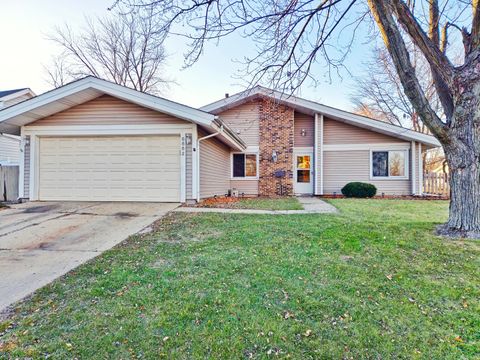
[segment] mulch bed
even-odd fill
[[[449,200],[448,196],[437,195],[439,196],[431,195],[418,196],[404,195],[379,195],[372,197],[375,199],[387,199],[412,200]],[[330,195],[321,195],[316,197],[328,199],[346,198],[343,194],[337,195],[332,195],[328,194]]]
[[[225,208],[229,206],[229,204],[235,203],[240,201],[241,198],[236,197],[232,197],[223,196],[219,197],[214,197],[205,199],[198,203],[191,205],[186,205],[189,207],[204,207]]]
[[[229,208],[230,204],[236,203],[243,199],[242,197],[217,196],[217,197],[208,198],[198,203],[194,204],[189,204],[183,205],[189,207],[195,207],[218,208]],[[374,197],[374,199],[381,199],[390,200],[394,199],[405,200],[449,200],[449,198],[444,196],[403,196],[385,195],[383,196],[379,195]],[[347,198],[342,195],[330,195],[325,195],[317,196],[318,198],[331,199],[336,199]]]

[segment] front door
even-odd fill
[[[294,164],[295,168],[294,175],[294,190],[295,194],[313,194],[313,153],[296,153],[294,157]]]

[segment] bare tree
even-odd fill
[[[234,32],[240,32],[257,45],[257,55],[247,61],[247,70],[251,75],[252,83],[267,78],[275,85],[296,89],[304,80],[316,76],[314,65],[322,60],[331,69],[339,68],[350,50],[357,29],[369,23],[362,20],[373,19],[389,53],[405,94],[421,120],[442,144],[451,174],[451,195],[449,219],[443,230],[447,233],[480,236],[480,4],[477,0],[469,3],[464,0],[425,0],[406,3],[402,0],[369,0],[365,3],[358,0],[222,0],[195,0],[187,2],[180,0],[117,0],[114,6],[118,9],[135,12],[139,9],[150,9],[154,17],[165,23],[165,29],[184,36],[191,40],[191,46],[187,58],[187,65],[196,61],[203,52],[206,41],[221,39]],[[435,111],[420,83],[407,45],[410,41],[415,46],[426,60],[442,110],[443,117]],[[449,48],[463,42],[463,62],[457,66],[452,63]]]
[[[405,94],[401,83],[392,60],[385,47],[375,47],[371,61],[365,62],[365,76],[361,76],[355,78],[355,87],[351,97],[352,102],[355,106],[355,112],[365,116],[371,117],[391,124],[410,128],[423,133],[429,133],[428,129],[423,123]],[[428,64],[413,46],[410,52],[419,81],[429,101],[435,109],[437,113],[441,114],[441,109],[433,82],[433,80],[429,75]]]
[[[166,53],[163,46],[165,34],[157,24],[154,17],[150,16],[139,17],[130,14],[122,17],[114,17],[90,19],[86,19],[86,26],[80,33],[76,33],[67,25],[55,28],[54,33],[48,37],[60,47],[61,53],[52,59],[52,63],[45,68],[50,83],[56,87],[60,86],[75,79],[90,75],[106,79],[122,85],[130,87],[143,92],[158,93],[169,81],[162,72],[162,68],[166,60]]]

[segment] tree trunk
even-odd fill
[[[443,230],[449,232],[453,235],[470,236],[477,237],[475,233],[480,234],[480,195],[480,176],[478,158],[476,162],[464,161],[474,156],[474,149],[469,149],[468,153],[464,154],[452,153],[448,154],[449,163],[456,163],[461,162],[466,166],[450,168],[450,183],[451,193],[449,218],[447,223]]]
[[[458,72],[454,82],[454,109],[450,124],[449,136],[447,141],[442,141],[446,159],[449,166],[451,195],[449,217],[448,221],[439,232],[450,235],[480,238],[480,61],[477,53],[472,62]]]

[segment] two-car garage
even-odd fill
[[[163,136],[113,136],[75,137],[71,136],[61,137],[38,137],[38,200],[113,201],[153,201],[180,202],[181,167],[180,162],[180,136]]]

